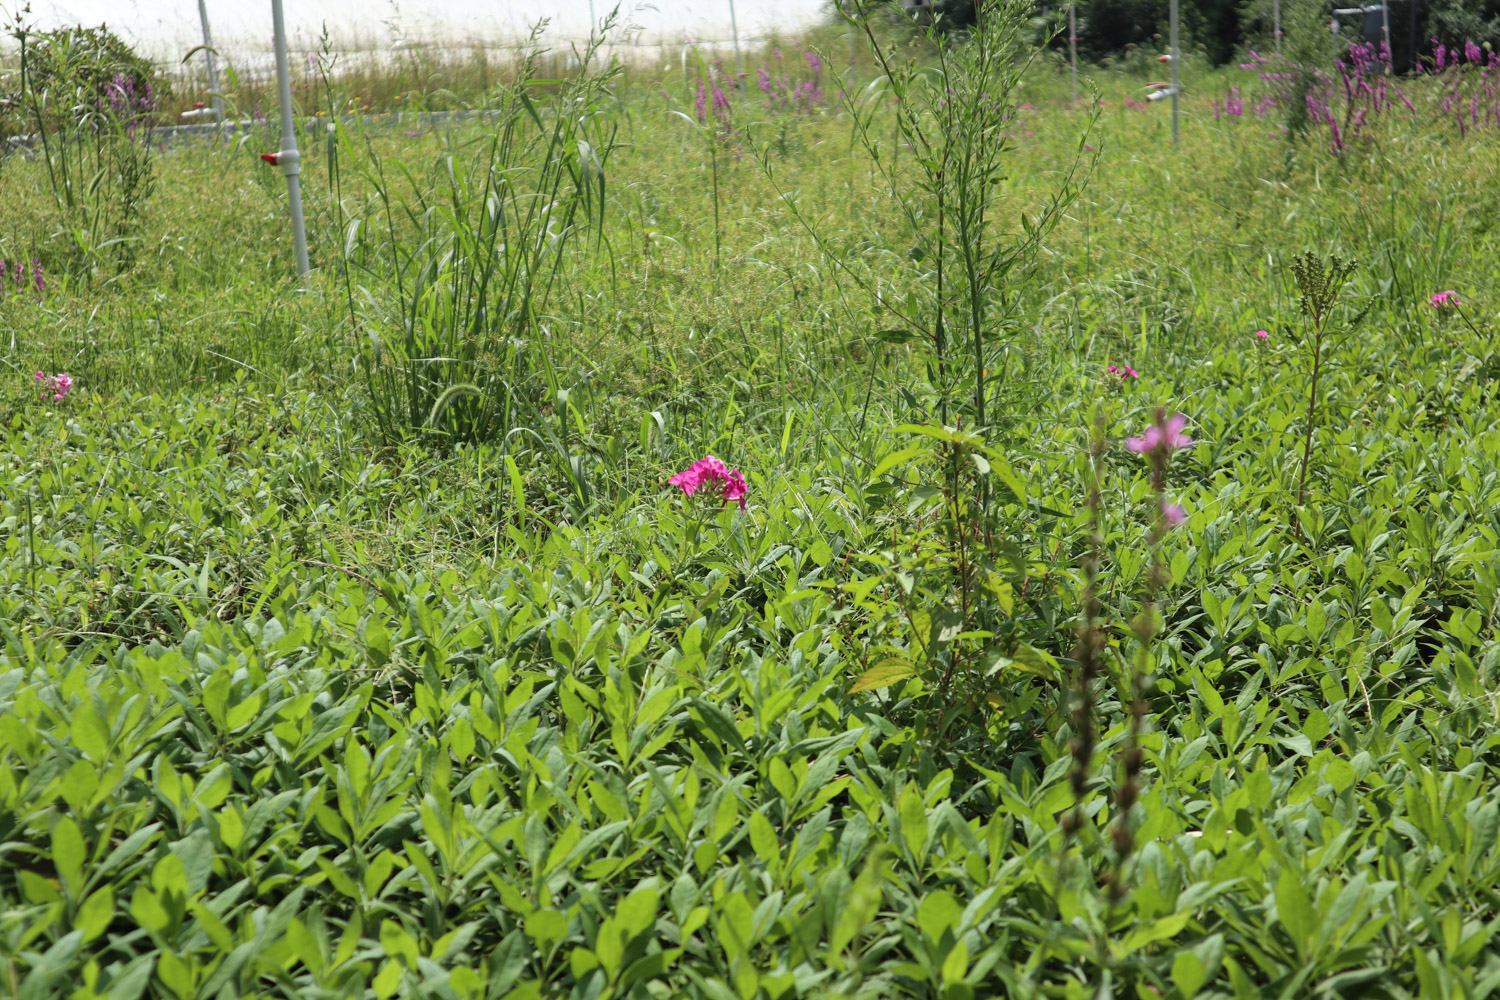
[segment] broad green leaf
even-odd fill
[[[913,856],[922,859],[928,833],[927,811],[921,794],[914,785],[908,784],[901,792],[898,804],[902,835]]]
[[[770,822],[763,813],[757,811],[751,814],[748,822],[750,843],[757,857],[769,865],[778,860],[780,848],[779,840]]]
[[[850,689],[850,693],[857,693],[862,691],[880,689],[905,680],[915,675],[917,668],[909,661],[892,657],[881,661],[860,675]]]
[[[1185,1000],[1192,1000],[1206,983],[1206,971],[1199,957],[1188,950],[1177,954],[1172,963],[1171,969],[1172,981]]]
[[[105,931],[113,919],[114,913],[114,896],[112,886],[104,885],[94,892],[80,904],[74,917],[73,928],[81,932],[84,943],[93,940]]]
[[[71,817],[65,815],[58,818],[53,827],[51,838],[52,859],[69,893],[76,898],[83,888],[83,868],[87,860],[87,850],[78,826]]]

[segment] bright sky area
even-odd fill
[[[612,4],[603,0],[498,0],[283,0],[289,35],[297,48],[311,44],[326,21],[332,35],[345,43],[386,44],[395,38],[391,25],[399,24],[407,35],[427,41],[512,40],[523,34],[527,26],[546,16],[553,20],[549,35],[559,38],[578,38],[586,33],[592,7],[594,16],[601,18]],[[174,50],[182,51],[201,40],[197,0],[32,0],[32,17],[43,28],[65,23],[108,24],[118,33],[156,55],[169,57]],[[628,21],[642,30],[646,41],[676,41],[687,35],[699,40],[729,39],[731,0],[658,0],[629,12]],[[206,0],[216,44],[239,46],[269,40],[271,33],[271,0]],[[799,30],[819,16],[824,0],[733,0],[734,11],[742,37],[761,35],[778,28],[784,32]],[[12,8],[17,0],[0,0],[0,14]]]

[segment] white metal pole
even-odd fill
[[[1078,79],[1076,21],[1076,4],[1069,4],[1069,37],[1071,70],[1072,100],[1076,104],[1078,100]]]
[[[275,156],[275,162],[286,178],[295,251],[299,274],[306,276],[310,270],[303,212],[300,194],[300,156],[296,143],[282,0],[272,0],[273,29],[281,121],[281,148]]]
[[[212,93],[212,104],[216,119],[223,119],[223,102],[221,94],[214,50],[205,0],[198,0],[198,4],[209,84],[209,88]]]
[[[1180,80],[1179,71],[1180,55],[1178,47],[1179,0],[1171,0],[1170,9],[1170,49],[1172,101],[1172,123],[1173,145],[1177,145],[1179,141],[1179,124]]]
[[[731,17],[731,27],[737,66],[736,88],[743,87],[744,71],[743,61],[738,38],[734,0],[729,0],[729,9]]]
[[[1273,26],[1275,47],[1275,51],[1279,54],[1281,50],[1282,37],[1280,11],[1280,0],[1273,0]]]

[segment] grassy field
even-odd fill
[[[315,274],[294,277],[280,176],[255,159],[274,139],[152,154],[156,183],[124,245],[69,231],[40,159],[0,161],[0,259],[41,260],[47,288],[5,286],[0,411],[0,994],[18,997],[990,997],[1486,997],[1500,988],[1500,635],[1500,406],[1495,399],[1500,268],[1500,130],[1391,116],[1337,155],[1319,133],[1290,140],[1273,117],[1215,115],[1210,106],[1253,75],[1191,71],[1177,149],[1163,104],[1142,105],[1139,76],[1103,73],[1097,126],[1044,67],[1020,91],[991,226],[1019,232],[1079,157],[1098,163],[1059,223],[993,295],[977,363],[988,416],[943,420],[933,404],[934,354],[889,328],[931,283],[917,251],[934,218],[904,214],[882,175],[918,176],[885,104],[869,119],[882,159],[872,159],[839,109],[776,110],[752,85],[721,125],[695,123],[693,82],[641,75],[592,93],[583,173],[548,175],[538,146],[566,116],[519,117],[517,152],[495,171],[494,127],[472,123],[415,134],[308,129],[303,173]],[[1358,260],[1323,326],[1319,358],[1291,264],[1303,250]],[[686,496],[666,480],[710,452],[747,476],[746,509]],[[487,204],[513,204],[530,271],[482,269]],[[1184,415],[1191,445],[1143,457],[1125,446],[1161,409]],[[37,400],[36,370],[76,380],[65,400]],[[527,302],[492,288],[535,279]],[[1450,288],[1464,305],[1449,313],[1428,298]]]

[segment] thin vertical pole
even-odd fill
[[[1174,146],[1179,144],[1179,128],[1180,78],[1179,71],[1180,55],[1178,47],[1179,7],[1179,0],[1171,0],[1170,9],[1170,48],[1172,103],[1172,133]]]
[[[1069,4],[1069,36],[1071,71],[1072,99],[1076,105],[1078,99],[1078,76],[1077,51],[1076,4]]]
[[[209,88],[212,94],[212,105],[217,119],[223,119],[223,101],[221,95],[215,55],[205,0],[198,0],[198,4],[209,84]]]
[[[274,160],[286,178],[295,251],[299,274],[305,276],[310,270],[300,189],[300,156],[296,144],[282,0],[271,0],[272,6],[274,43],[278,83],[281,123],[281,148]]]
[[[1393,51],[1391,43],[1390,20],[1389,0],[1385,0],[1381,4],[1383,23],[1382,28],[1383,32],[1386,60],[1385,75],[1389,76],[1392,72],[1393,56]]]
[[[1278,54],[1281,52],[1282,36],[1280,10],[1280,0],[1273,0],[1273,25],[1275,50]]]
[[[729,9],[731,17],[731,27],[737,66],[736,88],[742,88],[744,79],[744,66],[738,38],[736,14],[733,0],[729,0]]]

